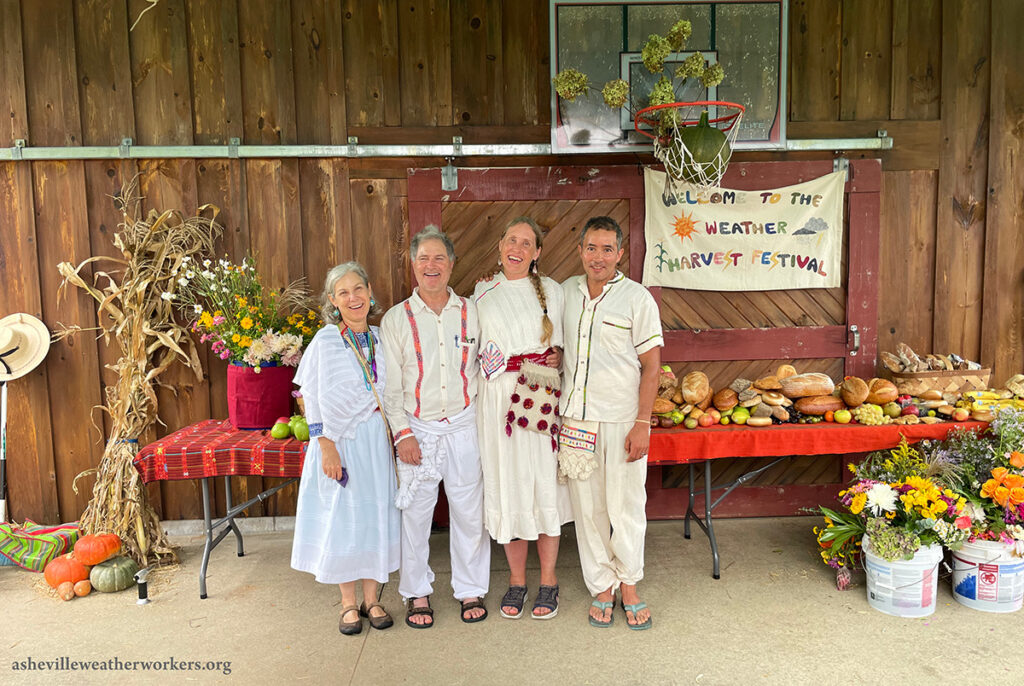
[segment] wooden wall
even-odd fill
[[[25,138],[31,146],[115,145],[128,136],[138,144],[221,144],[236,136],[247,144],[342,144],[353,134],[363,143],[443,143],[460,134],[466,142],[547,142],[550,121],[546,0],[162,0],[129,29],[149,3],[144,0],[0,0],[0,148]],[[923,351],[956,352],[992,365],[996,383],[1024,368],[1023,249],[1017,235],[1023,212],[1024,44],[1016,34],[1024,22],[1024,2],[1005,0],[790,0],[789,137],[868,137],[885,128],[895,140],[895,149],[884,154],[879,314],[880,350],[902,340]],[[440,166],[439,159],[269,159],[28,162],[0,162],[0,315],[20,311],[37,314],[54,330],[60,324],[96,325],[93,302],[76,292],[58,302],[56,264],[109,253],[118,218],[110,199],[125,177],[140,173],[148,207],[191,209],[208,201],[220,206],[226,230],[220,248],[234,259],[255,250],[260,268],[277,283],[303,275],[318,286],[328,265],[354,257],[368,265],[378,296],[385,304],[404,298],[410,286],[398,241],[407,229],[406,168]],[[9,469],[11,516],[50,522],[75,519],[89,498],[90,478],[73,491],[73,476],[97,463],[103,445],[90,408],[101,401],[112,352],[87,335],[54,346],[43,366],[10,386]],[[180,372],[178,395],[161,395],[162,433],[208,416],[225,416],[223,365],[203,351],[207,375],[199,384]],[[164,518],[193,518],[201,512],[195,484],[186,481],[150,489]],[[590,157],[465,159],[466,166],[531,166],[598,162]],[[249,514],[287,514],[294,509],[294,491],[284,491]],[[746,153],[743,160],[831,157],[827,154]],[[605,155],[600,164],[635,164],[635,156]],[[806,469],[795,475],[763,475],[761,479],[817,479]],[[243,487],[251,492],[264,484],[251,478]]]

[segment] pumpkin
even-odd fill
[[[69,581],[65,581],[58,585],[57,590],[58,595],[62,600],[66,601],[74,599],[76,597],[73,584]]]
[[[709,124],[708,113],[706,110],[701,113],[699,122],[693,126],[679,127],[672,142],[673,147],[686,147],[693,161],[687,159],[681,170],[683,180],[693,183],[700,183],[703,177],[719,177],[724,171],[731,157],[731,149],[726,139],[725,133]],[[700,170],[704,170],[704,175],[700,174]],[[675,154],[681,154],[680,150]]]
[[[76,596],[81,597],[87,596],[91,591],[91,584],[89,580],[83,580],[74,584],[73,588]]]
[[[125,556],[118,556],[92,567],[89,578],[93,588],[98,591],[107,593],[120,591],[130,587],[135,584],[134,575],[140,569],[135,561]]]
[[[48,563],[44,569],[44,577],[49,585],[56,589],[62,582],[70,582],[72,585],[77,582],[89,578],[89,570],[78,560],[69,553],[58,557]]]
[[[92,566],[100,563],[118,554],[121,548],[121,540],[115,533],[98,534],[82,536],[74,545],[74,555],[82,564]]]

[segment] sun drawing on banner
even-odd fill
[[[681,242],[688,238],[691,238],[692,234],[696,233],[696,225],[693,219],[692,215],[682,213],[675,218],[674,227],[674,234],[680,237]]]

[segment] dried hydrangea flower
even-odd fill
[[[651,106],[675,102],[675,93],[671,81],[663,75],[652,90],[649,96],[649,104]]]
[[[606,83],[601,91],[605,103],[609,108],[616,109],[621,108],[626,102],[629,95],[629,84],[625,81],[621,79],[616,79]]]
[[[692,77],[700,77],[705,71],[705,61],[702,53],[695,53],[691,55],[678,66],[674,73],[674,77],[678,79],[686,79]]]
[[[641,56],[644,66],[652,73],[657,73],[663,69],[665,60],[671,52],[671,48],[668,39],[658,35],[651,34],[641,50]]]
[[[589,87],[589,80],[587,76],[576,69],[569,68],[560,72],[554,77],[553,82],[558,96],[565,100],[572,102],[578,97],[586,92]]]
[[[708,66],[703,72],[700,77],[700,81],[705,88],[711,88],[720,84],[724,78],[724,70],[720,63],[716,63]]]
[[[692,33],[692,26],[690,21],[683,19],[676,22],[669,31],[667,37],[671,50],[676,52],[681,50]]]

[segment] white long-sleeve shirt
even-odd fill
[[[381,321],[382,345],[387,373],[383,404],[396,443],[412,435],[408,420],[410,416],[425,421],[437,421],[456,415],[475,401],[479,374],[478,351],[479,325],[475,304],[469,299],[458,296],[449,288],[449,299],[439,316],[425,304],[415,289],[410,298],[390,308]]]

